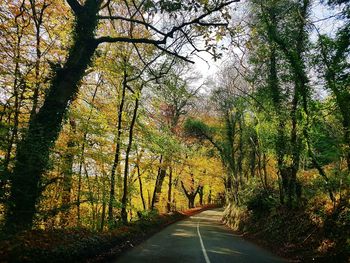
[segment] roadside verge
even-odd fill
[[[214,208],[217,206],[210,205],[179,212],[175,212],[157,215],[136,221],[126,226],[121,226],[111,231],[97,232],[85,229],[70,229],[38,230],[26,231],[10,239],[0,241],[0,262],[84,262],[105,262],[115,258],[125,251],[137,245],[165,227],[171,224],[205,210]]]

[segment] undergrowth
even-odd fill
[[[237,205],[232,203],[228,205],[224,213],[224,222],[234,230],[243,233],[246,237],[272,249],[278,254],[301,262],[349,262],[350,248],[350,209],[348,203],[339,201],[335,204],[330,201],[326,191],[319,187],[319,180],[316,180],[308,185],[304,185],[304,192],[303,197],[298,206],[289,208],[280,204],[279,199],[278,192],[271,189],[267,190],[242,191],[241,200],[241,204]]]
[[[138,221],[126,226],[122,226],[110,231],[100,233],[85,229],[57,229],[49,231],[47,230],[34,230],[24,232],[10,239],[0,241],[0,262],[85,262],[99,256],[101,258],[112,257],[116,256],[116,253],[109,253],[112,249],[117,252],[137,239],[141,239],[162,227],[175,221],[184,218],[185,214],[175,213],[163,215],[152,213],[143,217]]]

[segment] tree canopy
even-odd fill
[[[350,59],[350,3],[342,0],[317,1],[313,0],[216,0],[186,1],[150,0],[5,0],[0,5],[0,218],[2,233],[7,237],[34,229],[58,229],[85,228],[99,232],[110,231],[158,213],[168,213],[205,204],[221,204],[235,213],[243,210],[256,216],[269,212],[284,211],[305,211],[325,228],[332,224],[334,247],[349,246],[345,236],[349,222],[350,178]],[[212,75],[202,76],[203,65],[211,66]],[[323,215],[317,214],[316,209],[324,211]],[[321,9],[326,10],[320,18]]]

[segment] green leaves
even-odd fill
[[[181,0],[173,1],[165,0],[163,0],[159,2],[160,10],[162,13],[163,11],[171,13],[180,10],[182,7],[182,2]]]
[[[185,121],[184,125],[184,129],[187,135],[190,136],[194,137],[198,139],[207,139],[207,138],[212,136],[212,132],[210,128],[206,124],[199,120],[197,119],[189,118]]]

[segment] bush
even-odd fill
[[[246,202],[247,209],[254,212],[261,213],[268,213],[270,212],[272,208],[276,207],[278,205],[278,201],[272,194],[260,189],[249,198]]]
[[[148,210],[138,211],[137,214],[140,220],[146,221],[150,221],[155,218],[159,216],[159,214],[158,210],[154,209],[155,210]]]
[[[141,219],[126,226],[120,226],[111,231],[99,233],[85,229],[58,229],[50,231],[40,230],[34,230],[25,232],[21,234],[0,242],[0,262],[84,262],[97,256],[102,257],[109,257],[113,258],[130,244],[139,242],[146,236],[158,231],[161,227],[165,226],[179,219],[184,218],[184,215],[177,213],[170,215],[159,215],[156,210],[147,212],[145,211],[140,212]]]

